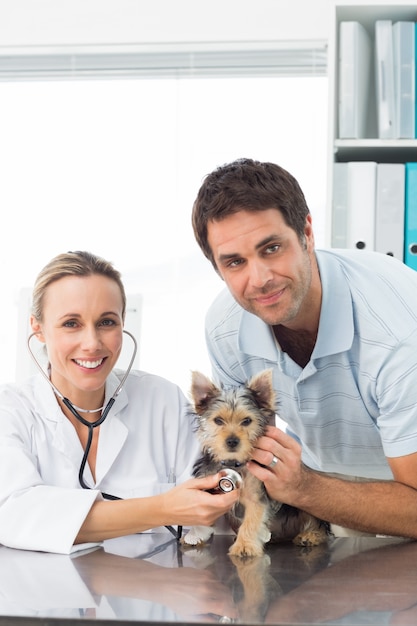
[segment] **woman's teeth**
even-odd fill
[[[84,361],[75,359],[75,362],[82,367],[88,368],[89,369],[93,369],[97,367],[102,363],[104,359],[100,359],[95,361]]]

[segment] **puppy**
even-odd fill
[[[217,388],[212,381],[199,372],[192,372],[191,396],[197,416],[197,432],[202,448],[202,456],[194,465],[194,476],[199,477],[213,474],[230,467],[240,474],[242,481],[239,491],[239,501],[227,515],[231,528],[237,533],[236,540],[229,550],[229,556],[252,557],[263,555],[265,543],[289,540],[300,546],[312,546],[326,542],[329,532],[328,524],[294,507],[272,500],[268,495],[262,482],[247,471],[245,464],[250,459],[254,443],[265,431],[268,424],[274,424],[276,400],[272,382],[272,370],[265,370],[254,377],[243,386],[227,391]],[[203,545],[215,531],[205,527],[192,527],[182,540],[185,545]]]

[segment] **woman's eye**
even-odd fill
[[[63,323],[64,327],[72,328],[76,327],[77,323],[75,320],[68,320],[64,324]]]
[[[104,319],[99,323],[103,326],[113,326],[115,323],[115,321],[111,319]]]

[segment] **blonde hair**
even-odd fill
[[[41,270],[36,279],[32,294],[32,307],[31,312],[37,321],[41,322],[43,317],[43,308],[45,293],[49,285],[62,278],[68,276],[83,276],[100,275],[105,276],[115,281],[119,286],[122,297],[122,302],[123,306],[122,315],[123,320],[125,319],[126,305],[126,295],[120,272],[114,268],[111,263],[102,258],[84,251],[69,252],[60,254],[55,257]]]

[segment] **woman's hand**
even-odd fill
[[[202,478],[193,478],[159,495],[146,497],[112,501],[96,501],[91,508],[76,537],[74,543],[96,542],[121,536],[133,534],[161,526],[171,525],[190,526],[211,526],[214,522],[231,508],[238,498],[238,490],[220,494],[210,494],[207,490],[215,488],[222,474],[218,474]]]
[[[208,490],[213,489],[217,486],[222,474],[219,473],[202,478],[195,478],[191,479],[163,494],[161,515],[165,519],[170,519],[172,524],[187,526],[201,525],[204,526],[211,526],[217,519],[228,511],[236,502],[239,496],[238,489],[233,490],[227,493],[217,494],[208,493]]]

